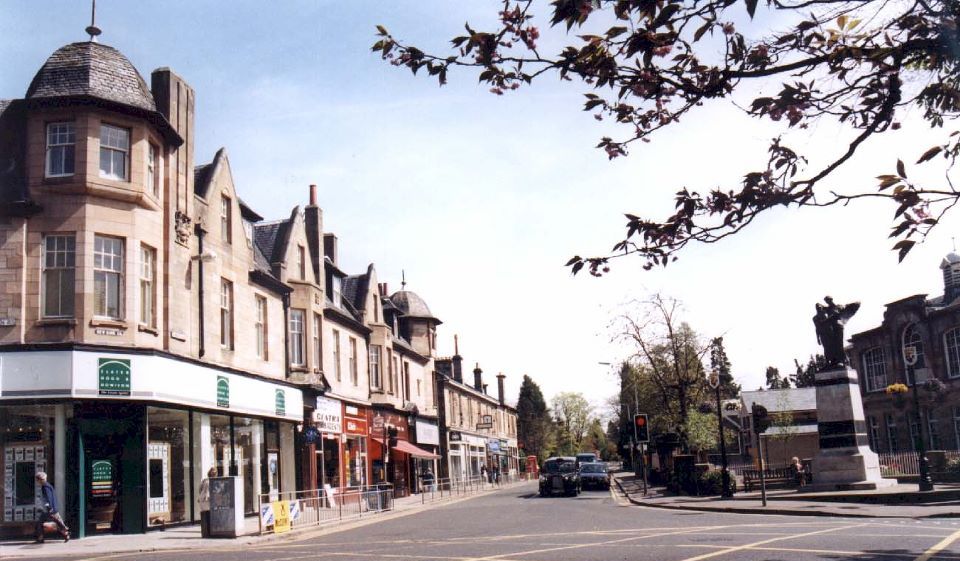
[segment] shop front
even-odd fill
[[[341,449],[343,430],[343,405],[340,400],[325,396],[316,396],[315,405],[310,418],[311,423],[305,428],[306,460],[305,464],[307,476],[303,489],[322,489],[326,486],[333,488],[341,488]]]
[[[375,443],[371,451],[372,473],[372,483],[377,484],[387,482],[393,484],[396,498],[410,495],[410,486],[411,480],[409,479],[410,461],[409,455],[388,449],[389,439],[388,435],[389,431],[394,431],[398,441],[409,441],[409,427],[406,416],[387,410],[376,409],[371,411],[370,423],[371,427],[371,435]]]
[[[342,460],[340,468],[343,475],[340,482],[340,488],[360,488],[367,487],[369,483],[369,470],[368,453],[370,432],[367,418],[369,409],[362,407],[345,403],[343,407],[343,429],[341,453]]]
[[[486,464],[486,438],[459,431],[448,431],[448,451],[449,473],[451,478],[460,479],[477,477],[481,476],[481,467]]]
[[[419,418],[410,417],[411,435],[413,442],[419,448],[434,457],[415,457],[411,467],[411,480],[416,481],[416,489],[421,489],[432,480],[436,481],[439,473],[440,447],[439,427],[436,421]]]
[[[39,515],[34,473],[45,470],[54,485],[65,517],[77,537],[95,533],[139,533],[152,528],[200,520],[197,499],[201,482],[212,467],[219,476],[234,475],[242,480],[244,512],[252,514],[257,510],[257,494],[294,490],[294,427],[302,414],[301,392],[296,388],[157,354],[103,353],[88,351],[4,352],[0,375],[0,470],[4,477],[0,500],[3,506],[0,535],[22,535],[32,532],[33,522]]]

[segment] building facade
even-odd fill
[[[501,377],[499,401],[458,381],[444,385],[436,372],[437,319],[420,296],[405,288],[391,294],[372,264],[360,275],[341,269],[337,236],[324,230],[315,186],[310,186],[307,203],[280,220],[266,220],[240,198],[226,149],[219,149],[207,164],[194,161],[194,90],[168,67],[153,71],[148,82],[118,50],[93,40],[60,47],[40,68],[22,99],[0,101],[0,468],[0,535],[29,533],[38,514],[35,472],[49,473],[68,523],[78,537],[102,532],[132,533],[199,521],[199,485],[209,472],[242,479],[244,512],[255,516],[259,502],[298,490],[330,487],[341,491],[390,483],[398,495],[417,492],[424,474],[432,478],[447,470],[443,393],[469,400],[468,415],[451,427],[467,432],[478,463],[502,462],[505,470],[516,469],[516,411],[504,403]],[[491,428],[470,430],[474,412]]]
[[[943,295],[931,298],[921,293],[887,304],[881,325],[852,336],[848,355],[859,376],[866,421],[866,432],[872,449],[877,452],[898,452],[914,450],[914,440],[920,433],[911,396],[898,400],[884,392],[888,385],[900,383],[914,390],[914,381],[938,380],[943,391],[934,394],[924,391],[922,401],[923,433],[927,450],[960,450],[960,297],[960,256],[951,252],[940,263],[944,289]],[[905,346],[916,348],[917,360],[912,369],[907,366],[902,352]]]

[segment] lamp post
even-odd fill
[[[912,380],[913,386],[912,395],[917,424],[917,433],[914,444],[918,456],[919,472],[919,491],[932,491],[934,487],[929,471],[928,458],[927,460],[924,440],[923,421],[919,397],[920,385],[915,374],[915,366],[918,360],[916,349],[913,345],[904,345],[903,350],[903,357],[907,367],[908,381]]]
[[[723,428],[722,409],[720,391],[720,377],[717,369],[712,369],[709,376],[708,381],[710,385],[715,391],[717,410],[719,440],[721,456],[721,479],[722,485],[721,498],[730,498],[732,495],[729,488],[729,475],[727,458]]]

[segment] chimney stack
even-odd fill
[[[484,391],[483,387],[482,378],[482,371],[477,362],[474,371],[473,369],[474,379],[474,388],[479,391]]]
[[[483,383],[482,386],[483,386],[483,390],[482,390],[484,394],[488,394],[488,385],[487,383]]]
[[[309,184],[309,206],[313,207],[317,206],[317,188],[316,184]]]
[[[309,186],[309,204],[304,210],[304,221],[310,255],[316,280],[319,284],[323,284],[325,275],[323,268],[323,262],[321,254],[321,242],[323,223],[322,210],[317,206],[316,187],[315,183]]]
[[[504,380],[505,376],[501,372],[496,376],[498,381],[498,398],[500,405],[505,405],[505,401]]]
[[[330,259],[335,266],[337,265],[337,254],[338,250],[337,245],[337,237],[331,233],[324,233],[323,236],[324,256]]]
[[[456,382],[463,383],[462,366],[462,358],[459,353],[458,340],[458,336],[454,335],[455,343],[455,353],[452,359],[452,370],[453,378]]]

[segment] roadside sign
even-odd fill
[[[274,533],[281,533],[290,531],[291,527],[291,523],[289,505],[288,501],[273,501],[272,503],[274,518]]]

